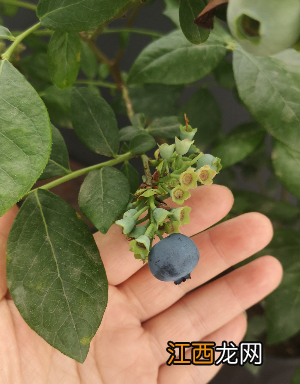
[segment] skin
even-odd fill
[[[193,366],[166,366],[169,355],[166,351],[167,341],[213,341],[220,346],[223,340],[239,343],[243,339],[247,325],[246,317],[243,311],[261,300],[278,286],[282,277],[282,266],[273,256],[264,256],[209,283],[188,294],[193,289],[207,282],[230,267],[265,247],[272,238],[273,230],[269,219],[258,213],[249,213],[207,229],[220,220],[230,211],[233,201],[232,193],[225,187],[214,185],[199,187],[191,191],[192,197],[185,203],[192,207],[191,222],[183,227],[182,233],[189,236],[199,233],[193,239],[200,250],[200,261],[191,275],[191,279],[177,286],[172,283],[161,282],[152,276],[148,266],[134,259],[119,226],[113,225],[106,235],[94,234],[108,276],[109,286],[108,306],[99,329],[92,341],[89,353],[84,364],[79,364],[51,347],[24,322],[15,306],[7,289],[5,273],[5,256],[7,236],[18,209],[14,207],[0,218],[0,384],[61,384],[92,384],[117,383],[144,384],[190,383],[204,384],[209,382],[222,366]],[[185,356],[191,356],[189,350]]]

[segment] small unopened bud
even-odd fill
[[[172,221],[174,222],[169,222],[165,223],[165,232],[169,234],[178,233],[180,233],[179,226],[180,228],[180,222],[176,221]]]
[[[181,140],[187,139],[192,141],[197,131],[197,128],[193,129],[190,125],[186,126],[180,125],[180,135],[179,135]]]
[[[221,163],[221,159],[220,159],[209,154],[203,154],[205,155],[201,156],[197,162],[197,169],[199,169],[205,165],[209,165],[211,169],[217,172],[218,173],[222,168]]]
[[[174,151],[175,147],[175,144],[169,145],[167,143],[163,143],[163,144],[159,146],[159,152],[162,158],[165,159],[169,159],[172,155]]]
[[[139,212],[135,209],[130,209],[123,214],[123,218],[132,217],[137,213]]]
[[[180,208],[172,209],[171,213],[173,218],[182,225],[190,223],[189,213],[191,212],[191,208],[189,207],[182,207],[184,208]]]
[[[189,150],[191,146],[194,142],[187,139],[181,140],[179,140],[176,136],[175,138],[176,152],[180,155],[185,155]]]
[[[163,224],[166,219],[170,214],[170,212],[162,208],[157,208],[153,211],[153,215],[154,219],[158,225],[158,226],[163,225]]]
[[[129,243],[130,247],[130,251],[134,252],[136,258],[140,258],[145,261],[149,253],[150,245],[150,240],[147,236],[143,235],[142,235],[137,238]]]
[[[135,226],[136,222],[132,217],[127,217],[120,220],[117,220],[115,223],[120,226],[123,227],[123,234],[128,234],[132,231]]]

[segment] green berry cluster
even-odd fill
[[[189,216],[191,208],[187,206],[176,208],[169,207],[164,200],[170,197],[177,205],[182,205],[191,195],[189,190],[195,188],[200,184],[205,185],[211,185],[215,176],[221,169],[220,159],[208,154],[202,153],[194,144],[193,138],[197,131],[191,127],[187,119],[186,126],[180,125],[180,131],[179,138],[175,137],[175,143],[170,145],[166,143],[159,145],[154,155],[155,159],[149,160],[149,167],[155,167],[156,169],[150,181],[143,175],[143,182],[134,195],[133,201],[128,205],[128,209],[120,220],[115,221],[117,225],[121,226],[130,243],[130,248],[136,259],[140,259],[144,262],[148,261],[148,255],[151,249],[153,240],[157,235],[162,240],[164,234],[180,233],[180,226],[190,222]]]

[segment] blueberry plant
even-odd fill
[[[92,339],[100,325],[107,303],[108,282],[101,257],[90,230],[81,215],[49,189],[85,174],[78,198],[81,213],[104,235],[112,225],[118,225],[128,240],[128,247],[137,263],[148,263],[151,272],[158,279],[179,284],[190,278],[199,260],[199,253],[193,241],[180,233],[181,226],[189,222],[188,200],[191,189],[216,182],[231,187],[236,202],[225,220],[249,211],[263,212],[274,222],[275,235],[267,250],[282,262],[285,272],[281,286],[259,304],[259,312],[249,320],[248,338],[262,340],[270,345],[295,339],[300,331],[299,263],[300,197],[300,52],[300,0],[210,0],[156,0],[164,5],[164,18],[174,30],[164,35],[157,31],[134,28],[134,22],[139,12],[147,12],[155,0],[103,0],[67,1],[41,0],[37,3],[14,0],[0,0],[0,217],[19,201],[20,209],[10,232],[7,247],[7,281],[14,303],[27,324],[51,345],[77,361],[84,362]],[[250,113],[252,119],[226,133],[221,130],[221,110],[210,89],[217,84],[233,95]],[[56,126],[62,129],[72,129],[84,145],[93,152],[111,158],[106,161],[72,172],[65,142]],[[121,70],[121,63],[132,34],[142,34],[152,38],[135,59],[128,73]],[[24,31],[13,31],[4,26],[20,7],[36,12],[36,23]],[[103,36],[111,33],[120,36],[114,59],[103,53]],[[238,189],[236,179],[253,180],[257,193]],[[142,179],[131,162],[139,157],[145,171]],[[116,115],[128,114],[127,127],[118,127]],[[196,90],[183,105],[178,101],[187,88]],[[106,87],[112,93],[104,99],[102,93]],[[167,198],[177,205],[168,205]],[[45,184],[34,185],[43,179]]]

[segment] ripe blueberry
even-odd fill
[[[190,274],[196,266],[199,260],[199,252],[197,247],[193,240],[183,234],[174,233],[160,241],[156,245],[152,247],[148,257],[148,262],[151,273],[158,279],[162,281],[173,281],[177,285],[191,278]]]

